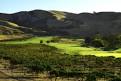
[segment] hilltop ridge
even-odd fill
[[[70,36],[91,36],[96,34],[99,33],[99,34],[107,36],[108,35],[121,34],[121,13],[119,12],[110,12],[86,13],[82,13],[76,14],[67,12],[57,11],[51,11],[37,10],[34,10],[30,11],[24,11],[11,14],[0,13],[0,20],[9,22],[14,23],[17,25],[25,28],[29,30],[25,31],[24,30],[23,28],[22,31],[24,33],[28,33],[28,32],[32,34],[41,36],[42,35],[53,35]],[[0,27],[2,28],[6,28],[5,25],[4,27]],[[1,26],[1,22],[0,24]]]

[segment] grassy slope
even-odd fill
[[[3,25],[11,27],[18,27],[16,28],[20,27],[16,24],[8,21],[0,20],[0,23]]]
[[[69,44],[63,44],[55,43],[57,44],[52,43],[54,44],[49,44],[63,50],[65,52],[69,54],[77,54],[86,55],[90,55],[103,56],[110,56],[121,57],[121,53],[118,53],[114,51],[110,52],[112,51],[102,51],[95,48],[91,48],[90,46],[90,48],[84,47],[80,47],[79,45]]]
[[[16,40],[19,39],[17,40],[22,39],[29,38],[31,36],[24,34],[20,34],[22,35],[0,35],[0,41],[1,41],[14,40],[12,39]]]
[[[35,38],[26,39],[28,40],[16,41],[10,41],[4,42],[2,43],[11,44],[20,44],[33,43],[40,43],[40,40],[43,40],[45,43],[47,40],[51,40],[52,37],[33,37]]]
[[[61,20],[65,18],[65,13],[60,11],[51,11],[52,14],[59,20]]]
[[[104,56],[110,56],[121,57],[121,49],[119,49],[115,51],[102,51],[96,48],[88,47],[90,48],[84,47],[80,47],[80,45],[79,44],[67,43],[51,43],[47,44],[58,48],[62,50],[63,53],[74,54],[89,55]],[[52,37],[34,37],[36,38],[32,38],[24,41],[16,41],[4,42],[7,44],[18,44],[33,43],[39,43],[41,39],[42,41],[43,39],[44,43],[48,40],[51,40]]]
[[[16,24],[8,21],[6,21],[0,20],[0,31],[3,33],[0,33],[0,34],[4,35],[2,34],[6,35],[15,34],[23,34],[25,32],[22,32],[19,28],[21,27]]]
[[[27,30],[27,28],[25,27],[23,27],[16,24],[12,22],[1,20],[0,21],[0,41],[7,40],[11,40],[16,39],[14,40],[18,39],[22,39],[25,38],[30,37],[30,35],[24,31],[23,32],[24,28]],[[28,31],[30,30],[29,28]]]

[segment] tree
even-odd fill
[[[92,39],[91,46],[98,47],[103,47],[104,46],[104,42],[102,36],[101,35],[97,33]]]
[[[46,41],[46,43],[50,43],[50,41]]]
[[[97,47],[103,47],[104,45],[103,46],[104,42],[101,35],[99,34],[94,35],[96,36],[90,37],[86,37],[85,40],[85,44],[90,46]]]
[[[92,42],[92,38],[90,37],[85,37],[84,40],[85,38],[84,42],[87,46],[88,45]]]
[[[103,40],[99,39],[96,39],[91,42],[91,46],[98,47],[103,47],[104,45],[103,44]]]
[[[121,47],[121,35],[111,35],[106,37],[99,35],[101,34],[96,34],[95,36],[91,37],[86,37],[85,40],[85,45],[88,46],[99,47],[103,47],[104,50],[114,50]]]
[[[120,46],[121,42],[121,37],[120,36],[112,35],[113,36],[104,37],[103,39],[105,42],[104,46],[104,50],[113,50],[119,48],[121,45]]]
[[[43,40],[40,40],[41,45],[43,42]]]

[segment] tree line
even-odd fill
[[[99,34],[95,34],[97,35],[91,37],[87,37],[83,38],[85,39],[84,45],[87,46],[92,46],[98,48],[103,48],[103,50],[113,50],[117,49],[121,47],[121,35],[114,35],[106,36],[102,36]]]

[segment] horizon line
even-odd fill
[[[56,11],[68,13],[78,14],[83,13],[91,13],[89,14],[93,13],[91,14],[95,13],[106,12],[108,12],[121,13],[121,11],[94,11],[88,12],[90,11],[77,12],[79,13],[75,12],[68,11],[58,10],[50,10],[38,9],[33,9],[29,10],[20,10],[13,12],[0,12],[0,13],[11,14],[22,12],[28,12],[37,10],[44,11],[49,11],[47,12],[52,11]]]

